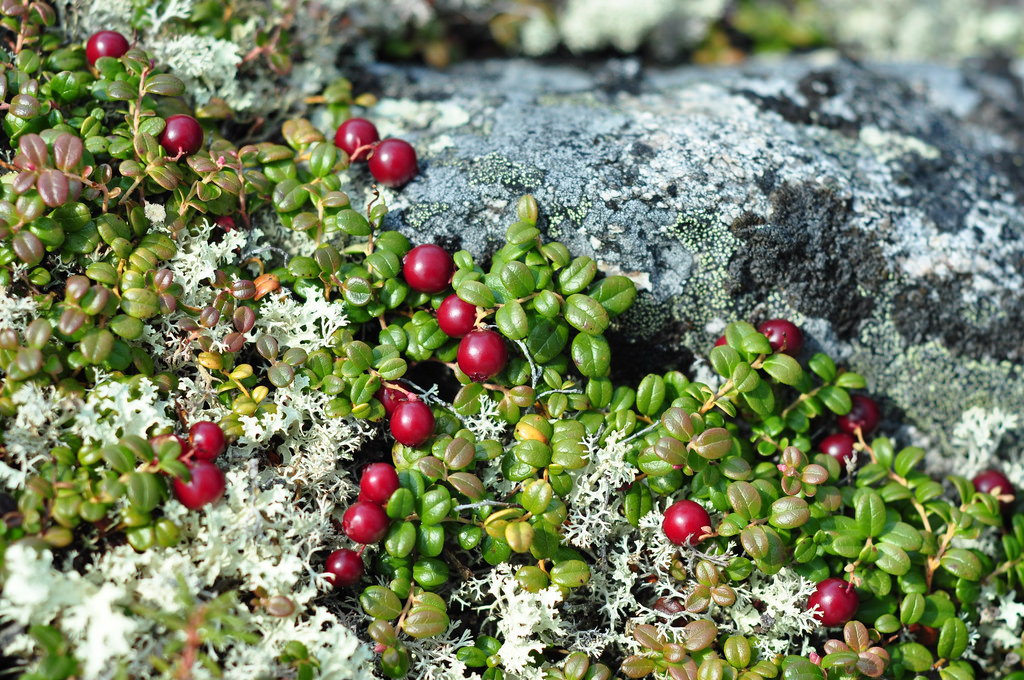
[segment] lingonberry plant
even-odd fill
[[[302,118],[289,119],[270,142],[246,139],[218,102],[190,112],[184,84],[143,50],[66,43],[47,2],[0,3],[9,50],[3,53],[7,180],[0,187],[0,439],[3,651],[27,678],[112,677],[344,677],[611,678],[935,678],[961,680],[1004,672],[1022,644],[992,613],[1019,614],[1024,571],[1024,523],[1008,480],[993,472],[935,480],[922,470],[925,451],[877,433],[881,414],[862,377],[837,365],[790,320],[734,321],[707,352],[703,382],[675,370],[612,380],[612,350],[638,292],[629,277],[599,274],[596,261],[544,236],[540,206],[528,195],[517,203],[502,245],[486,261],[384,229],[388,208],[379,195],[364,209],[342,190],[344,172],[365,153],[377,182],[398,187],[418,172],[413,148],[355,125],[349,95],[325,94],[322,102],[348,124],[330,134]],[[280,30],[253,53],[284,69]],[[216,14],[218,3],[196,3],[197,16]]]

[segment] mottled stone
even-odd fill
[[[543,233],[597,259],[604,270],[629,274],[643,291],[637,306],[620,324],[622,344],[641,343],[643,351],[619,351],[629,372],[664,366],[688,369],[694,354],[703,356],[728,320],[786,316],[807,327],[811,349],[824,348],[868,376],[871,390],[887,397],[888,413],[901,415],[927,433],[938,435],[969,405],[1019,410],[1024,401],[1024,211],[1024,141],[1020,84],[1006,64],[973,63],[958,69],[935,66],[874,66],[814,59],[732,69],[643,70],[627,60],[589,71],[519,62],[468,64],[443,73],[379,66],[360,81],[386,95],[374,112],[384,129],[399,130],[422,151],[421,175],[400,192],[386,194],[393,209],[386,223],[415,237],[486,256],[498,247],[518,196],[529,191],[539,199]]]

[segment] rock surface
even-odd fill
[[[385,133],[398,129],[420,149],[422,172],[399,193],[389,193],[389,226],[423,240],[486,255],[497,247],[521,193],[533,193],[540,203],[545,234],[597,259],[605,271],[628,273],[643,291],[638,307],[623,320],[622,336],[637,346],[618,353],[634,380],[660,363],[687,370],[713,343],[726,321],[786,316],[806,327],[813,348],[824,348],[867,376],[870,390],[885,397],[887,412],[943,442],[965,408],[978,407],[1018,411],[1024,403],[1024,99],[1021,84],[1007,64],[974,62],[960,68],[862,65],[814,58],[738,69],[646,71],[633,61],[618,61],[590,71],[520,62],[469,64],[444,73],[379,66],[357,83],[385,96],[373,112]]]

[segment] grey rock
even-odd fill
[[[628,273],[643,291],[638,303],[619,326],[620,376],[638,381],[644,371],[667,367],[690,369],[694,356],[704,356],[727,321],[789,317],[809,330],[811,349],[825,349],[868,377],[870,391],[884,396],[887,412],[942,442],[965,408],[974,406],[1019,411],[1024,403],[1024,211],[1024,96],[1012,64],[976,62],[959,67],[868,65],[811,57],[734,69],[643,70],[630,60],[588,70],[515,61],[468,64],[443,73],[381,66],[362,75],[360,83],[385,95],[376,112],[385,127],[397,128],[421,150],[421,174],[400,192],[388,194],[393,210],[386,222],[420,241],[430,241],[485,257],[499,246],[520,194],[533,193],[541,205],[543,233],[597,259],[605,271]]]

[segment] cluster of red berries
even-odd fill
[[[392,495],[399,487],[399,479],[394,467],[385,463],[375,463],[365,467],[360,480],[360,491],[357,502],[347,509],[342,519],[342,529],[348,538],[363,545],[377,543],[387,534],[390,521],[384,509]],[[358,583],[363,574],[364,567],[361,551],[344,548],[332,552],[326,560],[325,569],[329,581],[336,587],[349,587]]]
[[[372,175],[379,183],[392,188],[400,187],[412,179],[418,172],[417,158],[414,148],[402,139],[388,138],[382,141],[374,124],[364,118],[350,118],[341,124],[335,133],[334,144],[348,154],[351,162],[368,160],[368,166]]]
[[[226,485],[225,474],[212,462],[225,451],[227,443],[224,432],[218,424],[209,421],[195,422],[190,428],[188,442],[175,434],[158,435],[149,441],[154,447],[172,439],[179,444],[181,451],[178,458],[189,468],[190,478],[188,482],[179,478],[173,480],[174,492],[179,501],[188,508],[194,510],[220,500],[224,493]]]
[[[194,154],[203,146],[203,132],[199,123],[194,117],[183,114],[176,114],[167,118],[165,128],[159,138],[159,142],[169,156],[175,157]],[[86,43],[86,57],[90,65],[95,66],[96,61],[102,57],[119,58],[129,50],[128,40],[121,34],[115,31],[103,30],[92,35]]]
[[[496,331],[477,327],[477,308],[452,293],[441,303],[437,315],[439,326],[443,332],[451,337],[461,338],[457,354],[457,362],[459,369],[475,382],[484,382],[498,373],[505,367],[508,359],[508,351],[503,337]],[[443,249],[433,244],[424,244],[412,249],[405,257],[403,263],[403,276],[410,287],[417,291],[433,295],[441,292],[448,288],[456,269],[452,257]]]
[[[451,294],[442,301],[437,313],[439,327],[448,337],[461,338],[457,353],[457,365],[472,381],[483,382],[500,372],[508,361],[508,351],[502,336],[494,330],[477,328],[478,317],[477,307]],[[434,433],[435,419],[429,406],[413,394],[396,387],[384,386],[376,395],[383,405],[389,420],[390,430],[395,439],[403,445],[414,447],[421,445]],[[403,259],[403,276],[412,290],[433,295],[448,289],[455,271],[455,264],[448,252],[436,245],[425,244],[413,248]]]

